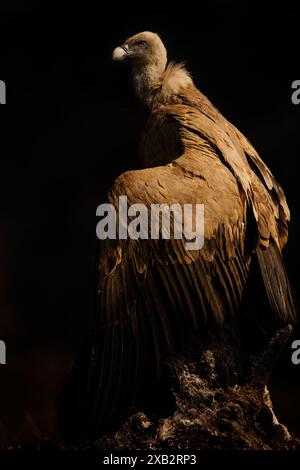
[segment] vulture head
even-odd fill
[[[146,32],[139,33],[129,38],[120,46],[114,49],[113,54],[113,60],[118,61],[129,60],[136,67],[143,67],[151,66],[160,69],[161,73],[164,71],[167,63],[167,53],[164,45],[159,36],[155,33],[144,31]]]
[[[162,83],[167,64],[167,51],[160,37],[155,33],[144,31],[146,32],[139,33],[129,38],[120,46],[115,48],[112,55],[113,61],[127,61],[131,63],[132,67],[132,76],[133,86],[138,97],[143,101],[147,102],[147,98],[152,90]]]

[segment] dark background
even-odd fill
[[[300,17],[296,2],[260,2],[222,1],[170,3],[165,2],[115,3],[101,6],[101,2],[75,4],[44,2],[1,0],[0,11],[0,78],[7,84],[7,105],[0,108],[0,338],[7,344],[7,365],[0,367],[0,441],[3,446],[12,441],[56,436],[55,400],[71,360],[87,334],[93,313],[94,286],[96,206],[102,202],[114,178],[123,171],[138,166],[137,146],[144,115],[131,94],[128,82],[128,70],[111,63],[111,50],[130,35],[143,30],[157,31],[165,42],[171,59],[186,62],[196,84],[214,103],[253,143],[284,188],[292,213],[289,242],[284,254],[295,295],[298,296],[299,179],[298,175],[300,107],[291,103],[291,82],[300,78],[299,61],[299,39]],[[291,341],[272,375],[270,386],[277,416],[300,436],[300,368],[291,364]],[[292,337],[300,339],[299,329]]]

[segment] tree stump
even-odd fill
[[[292,327],[288,325],[278,330],[267,339],[264,344],[255,351],[249,354],[249,348],[245,345],[239,325],[231,323],[211,329],[204,343],[194,346],[186,354],[170,358],[164,365],[164,379],[156,392],[151,393],[153,402],[147,404],[136,411],[118,431],[101,436],[96,443],[97,447],[103,450],[176,450],[187,449],[200,450],[223,449],[249,450],[300,449],[300,441],[292,436],[284,425],[279,423],[274,413],[267,384],[272,368],[291,333]],[[173,407],[165,417],[155,410],[155,402],[161,397],[167,396],[166,391],[173,397]],[[165,407],[160,403],[159,410]]]

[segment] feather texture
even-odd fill
[[[70,383],[78,382],[81,393],[72,399],[71,385],[65,392],[65,412],[69,417],[67,433],[96,434],[119,423],[133,407],[141,386],[145,387],[159,376],[162,361],[168,356],[186,348],[191,335],[200,335],[213,323],[222,323],[227,317],[239,315],[254,260],[258,260],[261,282],[265,287],[271,308],[270,324],[295,322],[296,316],[288,280],[281,256],[281,250],[287,239],[287,225],[290,216],[284,193],[270,171],[249,142],[209,101],[194,85],[191,78],[182,65],[170,64],[157,79],[157,62],[143,86],[139,80],[138,94],[147,93],[144,97],[149,110],[149,118],[141,140],[140,155],[146,169],[124,173],[115,182],[107,200],[118,209],[118,196],[127,196],[129,204],[143,203],[150,210],[151,204],[204,204],[205,210],[204,246],[201,250],[187,251],[183,241],[173,237],[169,240],[106,240],[101,244],[97,267],[98,285],[98,304],[93,337],[89,347],[77,362]],[[135,43],[135,36],[125,42],[128,48]],[[146,67],[138,77],[147,76]],[[76,416],[76,431],[74,423],[70,416]]]

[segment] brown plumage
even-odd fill
[[[195,86],[189,74],[181,64],[167,64],[166,50],[157,34],[145,32],[129,38],[122,47],[115,50],[113,56],[115,60],[130,60],[132,64],[132,82],[137,95],[148,109],[149,118],[141,140],[140,153],[145,169],[125,173],[116,180],[107,200],[117,207],[119,195],[128,195],[128,204],[141,203],[146,205],[168,203],[190,204],[201,203],[205,205],[205,243],[201,250],[187,251],[182,240],[107,240],[101,243],[98,265],[98,305],[93,338],[75,365],[61,400],[61,420],[65,434],[72,436],[97,435],[100,431],[118,424],[128,413],[135,402],[141,388],[159,377],[162,362],[167,356],[186,348],[191,336],[204,334],[206,327],[216,322],[221,323],[228,317],[242,314],[245,294],[250,287],[250,299],[257,293],[251,290],[252,283],[260,283],[266,292],[270,308],[259,310],[259,298],[254,304],[253,323],[266,330],[295,320],[295,312],[288,282],[280,253],[287,240],[287,226],[290,214],[282,189],[250,143],[210,102]]]

